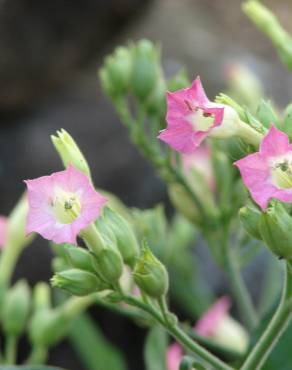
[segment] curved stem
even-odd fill
[[[124,296],[124,301],[129,304],[138,307],[143,310],[147,312],[159,322],[175,339],[188,349],[194,354],[203,360],[210,365],[211,365],[217,370],[233,370],[233,368],[229,366],[205,349],[195,342],[176,324],[170,325],[167,321],[166,323],[164,319],[158,310],[152,306],[146,304],[134,297],[130,296]]]
[[[262,366],[270,353],[274,347],[278,340],[285,330],[291,320],[292,316],[292,275],[291,268],[288,264],[286,267],[286,274],[285,281],[283,289],[282,297],[278,307],[273,317],[265,331],[262,336],[245,361],[240,369],[241,370],[259,370]]]
[[[254,329],[258,323],[258,316],[253,304],[251,298],[241,274],[240,269],[238,262],[235,258],[234,251],[229,247],[227,247],[225,252],[226,258],[225,264],[232,290],[238,304],[238,308],[243,319],[245,323],[250,330]]]

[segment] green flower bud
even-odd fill
[[[134,262],[137,257],[139,252],[139,248],[137,240],[133,230],[127,220],[117,213],[108,207],[105,207],[103,214],[104,220],[106,224],[115,236],[116,240],[117,246],[126,264],[133,266]]]
[[[94,267],[97,273],[101,275],[107,282],[112,283],[117,282],[121,276],[123,272],[123,261],[121,255],[118,250],[108,244],[98,255],[93,255]]]
[[[177,183],[171,183],[168,187],[168,194],[171,202],[181,215],[182,215],[193,224],[196,225],[201,222],[201,217],[200,213],[198,209],[185,189],[181,184]]]
[[[37,347],[42,347],[47,348],[52,346],[56,344],[66,333],[68,329],[70,322],[66,317],[57,310],[38,310],[33,316],[30,322],[29,329],[29,337],[32,344]]]
[[[128,89],[129,85],[130,78],[132,66],[131,53],[127,48],[123,47],[118,47],[115,51],[113,55],[106,57],[105,62],[105,67],[110,83],[112,86],[112,90],[117,94],[123,94]]]
[[[50,288],[48,284],[44,282],[38,282],[35,286],[33,292],[33,302],[34,310],[41,310],[50,308],[51,304],[51,293]]]
[[[93,273],[95,273],[93,266],[92,256],[89,251],[79,247],[73,246],[67,244],[66,247],[68,255],[69,261],[73,268],[75,268],[87,271]]]
[[[279,119],[276,114],[272,105],[269,101],[262,100],[259,105],[257,109],[257,117],[260,121],[266,128],[270,127],[272,123],[279,127]]]
[[[114,98],[116,94],[115,91],[115,86],[112,82],[109,75],[107,70],[104,65],[99,71],[99,77],[102,88],[107,95],[110,99]]]
[[[291,140],[292,136],[292,103],[286,107],[284,115],[284,126],[283,128],[284,130],[288,135]]]
[[[94,274],[83,270],[77,269],[71,269],[59,272],[52,277],[51,282],[53,287],[57,287],[62,289],[74,295],[81,296],[87,295],[96,292],[106,289],[106,285]]]
[[[242,207],[239,211],[239,217],[242,225],[245,230],[250,236],[255,238],[259,240],[263,240],[262,239],[259,229],[259,223],[261,215],[261,212],[259,211],[254,207]]]
[[[150,94],[156,85],[160,74],[159,69],[159,51],[153,44],[153,43],[147,40],[140,40],[132,49],[132,57],[133,65],[132,63],[131,85],[134,95],[136,95],[138,99],[143,100]]]
[[[167,293],[169,284],[169,280],[167,271],[164,265],[154,256],[149,247],[145,245],[142,251],[142,253],[136,264],[133,275],[134,280],[140,289],[144,292],[151,297],[158,299]]]
[[[20,199],[14,208],[9,216],[8,223],[8,231],[7,244],[10,250],[12,247],[14,250],[17,249],[21,250],[23,248],[27,245],[30,244],[34,237],[33,235],[27,236],[25,230],[26,221],[28,210],[28,203],[26,193]]]
[[[167,83],[167,87],[170,92],[173,92],[187,87],[190,85],[190,81],[188,77],[187,72],[185,68],[182,68],[173,76],[171,78]]]
[[[288,260],[292,258],[292,218],[287,212],[285,208],[281,203],[278,202],[274,205],[269,207],[266,212],[262,213],[259,224],[259,229],[262,237],[264,241],[271,251],[277,256]]]
[[[160,118],[165,117],[166,107],[166,85],[161,72],[161,75],[156,84],[145,104],[146,110],[150,115],[155,115],[159,117]],[[165,122],[162,123],[165,125]],[[164,128],[164,126],[160,128]]]
[[[56,150],[60,156],[65,167],[71,164],[82,172],[86,174],[89,178],[91,177],[90,170],[87,162],[84,156],[76,143],[69,133],[63,129],[59,130],[61,131],[57,131],[57,136],[51,135],[51,139],[54,146]]]
[[[3,304],[2,311],[2,317],[3,329],[6,334],[10,335],[17,336],[23,331],[27,321],[29,313],[30,305],[30,289],[25,280],[21,280],[14,285],[6,294],[5,300]]]

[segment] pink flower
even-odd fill
[[[183,356],[183,351],[181,347],[178,343],[173,343],[173,344],[169,346],[167,351],[166,358],[167,366],[167,370],[179,370],[179,366]]]
[[[167,92],[167,114],[166,118],[167,124],[167,128],[161,131],[158,138],[165,142],[175,150],[187,154],[194,152],[204,139],[209,135],[220,138],[229,137],[237,133],[240,125],[240,121],[238,115],[231,107],[221,104],[217,104],[209,101],[204,91],[199,77],[197,77],[189,88],[182,89],[172,93]]]
[[[197,323],[193,329],[201,336],[207,337],[215,342],[225,346],[227,348],[244,354],[249,344],[249,338],[247,333],[240,323],[233,319],[229,314],[229,310],[231,305],[231,300],[227,297],[220,297],[201,318]]]
[[[0,249],[2,249],[5,245],[7,240],[8,228],[8,221],[7,217],[1,216],[0,217]]]
[[[235,164],[239,169],[245,185],[249,190],[254,201],[264,210],[266,209],[270,200],[274,198],[284,202],[292,202],[292,146],[289,142],[288,136],[283,132],[272,126],[267,134],[263,139],[261,143],[259,152],[249,155],[242,159],[238,160]]]
[[[29,210],[27,219],[26,230],[28,234],[34,232],[40,233],[43,237],[56,243],[66,243],[76,244],[76,238],[79,232],[97,219],[100,214],[101,209],[106,200],[105,198],[95,191],[87,176],[72,166],[69,166],[66,170],[54,173],[49,176],[45,176],[35,179],[25,181],[28,191]]]
[[[219,324],[223,317],[225,317],[228,313],[231,305],[231,301],[228,297],[224,296],[216,301],[200,319],[195,326],[194,329],[199,335],[206,337],[211,337],[216,332],[218,324]]]
[[[208,146],[203,144],[195,149],[195,151],[191,154],[182,154],[182,161],[183,171],[187,178],[191,173],[193,169],[195,171],[204,178],[211,191],[215,189],[215,182],[213,170],[211,160],[211,155],[210,150]]]

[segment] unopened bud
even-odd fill
[[[269,248],[276,256],[289,260],[292,258],[292,236],[291,232],[292,228],[292,218],[287,212],[285,208],[281,203],[277,202],[276,204],[269,207],[266,212],[262,213],[259,224],[260,233],[264,241]]]
[[[144,100],[152,91],[156,85],[159,75],[159,67],[158,63],[160,58],[158,49],[148,40],[140,40],[132,49],[132,62],[133,60],[131,79],[131,85],[133,93],[141,100]]]
[[[51,292],[50,288],[48,284],[44,282],[38,282],[35,286],[33,292],[33,302],[34,310],[41,310],[50,308],[51,304]]]
[[[239,211],[239,217],[242,225],[245,230],[250,236],[259,240],[263,240],[262,239],[259,229],[259,223],[261,215],[261,212],[259,211],[254,207],[242,207]]]
[[[167,83],[167,87],[170,92],[174,92],[181,89],[186,88],[190,85],[190,81],[188,77],[186,69],[182,68],[173,76],[171,78]]]
[[[168,192],[171,202],[175,208],[179,211],[179,213],[192,223],[196,225],[200,223],[201,219],[200,213],[198,209],[185,189],[181,184],[177,183],[171,183],[168,187]]]
[[[145,245],[142,251],[142,253],[136,264],[133,274],[134,280],[140,289],[149,296],[157,299],[161,297],[167,293],[169,284],[169,280],[167,271],[164,265],[154,256],[149,247]]]
[[[123,272],[123,261],[120,252],[112,246],[108,244],[102,250],[98,255],[93,255],[94,267],[97,273],[101,275],[106,281],[110,283],[114,283],[118,281],[121,276]]]
[[[87,295],[96,292],[103,290],[106,288],[105,284],[94,274],[83,270],[77,269],[70,269],[58,273],[53,276],[51,282],[53,287],[57,287],[66,291],[74,295],[81,296]]]
[[[22,332],[26,324],[28,317],[30,306],[30,291],[29,287],[25,281],[21,280],[14,285],[11,289],[7,291],[4,303],[2,309],[2,320],[4,332],[10,335],[17,336]]]
[[[116,239],[117,246],[126,264],[133,266],[134,262],[138,255],[139,251],[138,243],[135,235],[130,225],[127,220],[117,213],[108,207],[105,207],[103,212],[104,220],[106,224],[110,229],[114,235]]]
[[[269,101],[262,100],[259,105],[257,109],[257,117],[263,125],[267,128],[268,128],[272,125],[270,124],[275,124],[278,128],[279,126],[279,119],[272,105]]]
[[[106,69],[110,83],[113,87],[116,94],[123,94],[128,88],[130,79],[132,64],[130,51],[124,47],[118,47],[112,55],[107,57],[105,60],[104,68]]]
[[[79,247],[67,245],[66,248],[68,254],[69,262],[72,266],[72,267],[90,272],[95,273],[93,266],[92,256],[88,250]]]
[[[89,167],[87,162],[84,156],[76,143],[69,133],[63,129],[59,130],[61,131],[57,131],[57,136],[51,135],[51,139],[55,148],[60,156],[65,167],[67,167],[71,164],[89,177],[91,176]]]

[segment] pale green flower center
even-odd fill
[[[202,131],[205,132],[209,130],[212,126],[214,123],[214,116],[210,114],[205,112],[202,109],[198,108],[196,110],[192,112],[189,116],[189,121],[194,129],[198,131]]]
[[[280,160],[279,159],[273,163],[271,168],[272,170],[272,180],[273,182],[277,187],[285,189],[292,188],[292,157],[285,157]]]
[[[81,210],[81,206],[80,201],[78,197],[75,193],[67,192],[59,189],[56,191],[56,195],[51,205],[52,205],[53,211],[56,218],[60,223],[64,224],[68,224],[73,222],[79,215]]]

